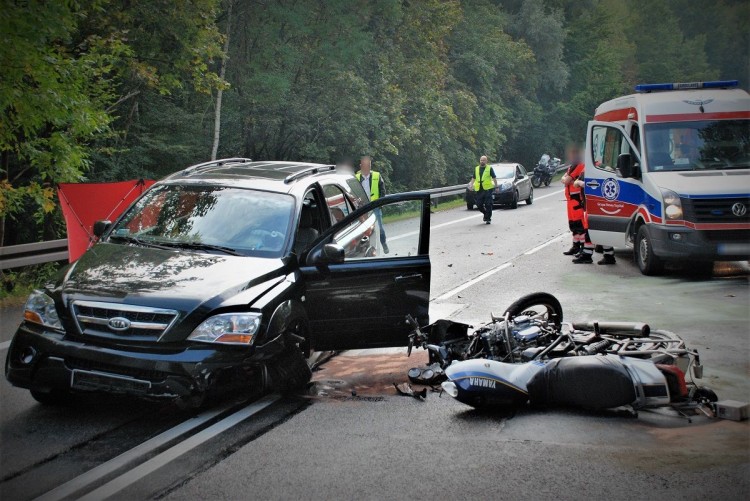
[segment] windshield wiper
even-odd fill
[[[134,236],[116,235],[110,235],[107,240],[119,240],[138,245],[142,246],[147,247],[157,248],[165,250],[172,250],[171,248],[151,242],[145,241],[139,238]]]
[[[162,242],[162,245],[166,246],[202,250],[210,250],[222,252],[226,254],[238,256],[242,256],[244,255],[230,247],[210,244],[199,242]]]

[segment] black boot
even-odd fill
[[[579,253],[581,249],[581,245],[580,242],[574,242],[571,247],[568,251],[563,252],[564,255],[569,255],[567,256],[575,255]]]
[[[605,254],[602,259],[597,262],[598,265],[612,265],[616,264],[616,260],[614,255],[606,254]]]
[[[579,254],[571,261],[575,264],[591,264],[593,263],[592,254],[584,252],[583,252]]]

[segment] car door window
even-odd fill
[[[325,229],[330,228],[321,215],[321,210],[319,200],[315,190],[310,190],[306,194],[303,200],[293,250],[298,256],[302,252],[308,249],[310,245],[316,240]]]
[[[527,175],[527,172],[525,168],[521,165],[518,166],[518,167],[520,171],[522,177]]]
[[[400,258],[420,255],[420,231],[424,207],[421,200],[409,200],[407,201],[393,202],[365,213],[349,224],[340,229],[333,237],[333,242],[344,248],[346,261],[357,260],[393,258]]]
[[[341,188],[335,185],[327,185],[323,187],[324,194],[326,201],[326,206],[330,215],[331,223],[335,224],[343,220],[352,210],[348,199]]]
[[[516,178],[518,179],[522,179],[524,174],[523,173],[521,170],[520,166],[516,166]]]
[[[618,157],[624,153],[631,153],[630,148],[621,129],[611,126],[605,126],[595,125],[592,130],[592,155],[594,166],[598,169],[614,173],[616,172]]]
[[[367,194],[359,181],[356,180],[356,178],[347,179],[347,184],[351,191],[351,195],[353,200],[354,207],[358,209],[359,208],[364,206],[369,202],[369,198]]]

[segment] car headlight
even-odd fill
[[[201,323],[189,336],[187,340],[209,343],[216,343],[238,345],[251,345],[260,326],[262,315],[259,313],[225,313],[215,315],[210,317]]]
[[[680,197],[674,192],[670,190],[662,189],[662,194],[664,203],[666,219],[673,220],[679,220],[683,218],[683,212]]]
[[[30,295],[25,305],[23,315],[25,320],[59,330],[63,330],[63,327],[58,316],[55,305],[54,300],[42,290],[34,290]]]
[[[503,182],[500,186],[500,190],[502,191],[506,191],[510,189],[512,187],[512,183],[510,182]]]

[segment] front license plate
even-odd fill
[[[151,388],[151,382],[113,374],[94,371],[85,371],[76,369],[72,371],[71,382],[71,388],[78,390],[89,391],[108,391],[112,392],[145,393]]]

